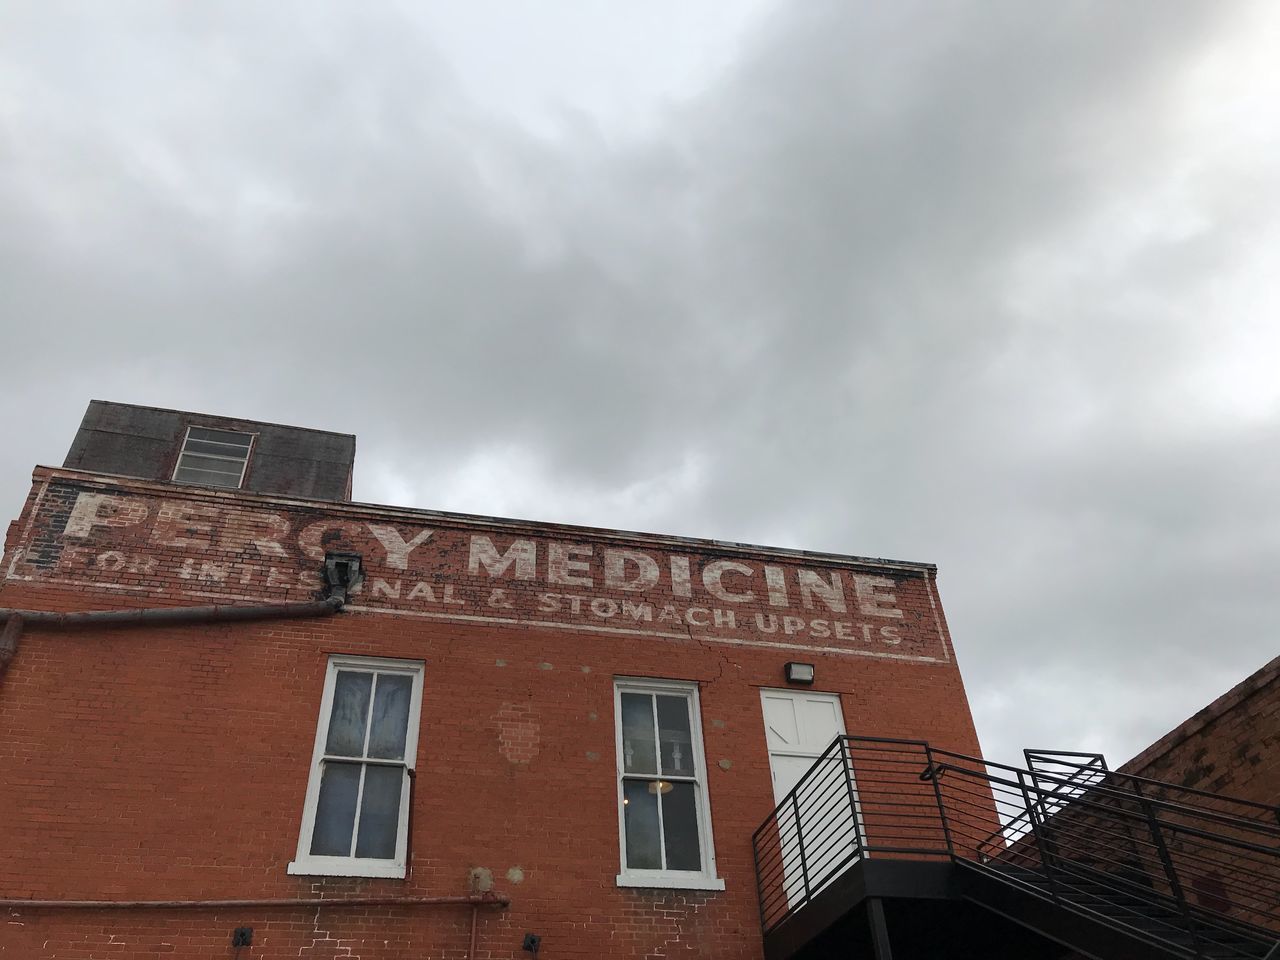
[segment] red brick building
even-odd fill
[[[983,893],[957,886],[952,861],[981,865],[1023,855],[1025,828],[1003,833],[980,751],[930,565],[352,503],[353,436],[95,401],[62,468],[37,467],[29,499],[6,537],[0,596],[0,958],[522,958],[811,957],[891,954],[885,931],[896,928],[896,957],[938,956],[939,937],[971,956],[1063,956],[1043,921],[992,907],[977,933],[968,909]]]
[[[352,437],[95,402],[63,468],[37,468],[30,497],[6,538],[0,608],[59,612],[312,602],[323,595],[325,554],[358,554],[364,575],[339,613],[283,619],[68,625],[27,620],[0,688],[0,899],[138,901],[457,897],[490,890],[510,905],[478,908],[478,957],[520,957],[525,932],[540,935],[542,957],[761,956],[751,837],[776,800],[838,732],[913,737],[974,755],[979,749],[937,592],[933,566],[349,503]],[[235,927],[253,927],[252,956],[464,957],[469,945],[468,905],[10,910],[0,931],[0,957],[227,956]],[[785,664],[812,664],[811,684],[787,684]]]
[[[1125,772],[1274,806],[1280,805],[1280,655],[1138,754],[1121,768]]]

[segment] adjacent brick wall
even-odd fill
[[[1178,784],[1187,787],[1280,806],[1280,657],[1276,658],[1120,767],[1125,772]]]
[[[0,606],[64,610],[313,597],[318,563],[296,545],[355,547],[371,559],[370,580],[355,610],[315,621],[60,632],[29,628],[0,689],[0,898],[152,899],[465,894],[474,868],[486,869],[511,908],[480,911],[480,958],[517,959],[525,930],[542,934],[546,960],[695,957],[758,959],[761,954],[750,836],[774,805],[759,689],[779,686],[786,659],[814,661],[820,690],[840,693],[850,733],[927,739],[942,747],[976,755],[977,741],[928,568],[812,560],[816,570],[839,569],[848,587],[848,616],[822,606],[802,607],[793,571],[804,559],[709,550],[618,534],[222,494],[44,471],[6,545]],[[326,662],[333,653],[426,661],[409,876],[405,881],[295,878],[285,872],[295,853]],[[231,931],[252,925],[256,940],[238,958],[461,958],[467,948],[468,907],[400,907],[129,912],[0,911],[0,959],[233,957]],[[481,618],[471,613],[500,586],[517,610],[532,610],[546,583],[470,576],[452,537],[477,528],[503,546],[522,536],[555,539],[621,548],[688,555],[695,587],[681,611],[705,606],[695,584],[707,563],[728,556],[753,568],[755,601],[737,604],[739,620],[770,612],[762,564],[787,569],[794,634],[717,630],[709,612],[639,633],[592,615],[586,598],[576,621],[530,623],[504,614]],[[617,675],[698,681],[716,854],[723,893],[619,889],[612,682]],[[887,579],[900,619],[863,614],[852,587],[852,573]],[[596,589],[555,587],[558,592],[666,605],[680,585],[657,584],[650,595],[606,583],[595,566]],[[403,545],[426,523],[440,531],[398,567],[370,533],[369,523],[394,526]],[[859,627],[814,638],[814,619],[897,625],[900,642],[868,641]],[[73,518],[83,493],[114,497],[77,529]],[[399,578],[401,597],[372,596],[372,582]],[[416,584],[432,585],[435,600],[407,598]],[[747,578],[724,582],[743,593]]]

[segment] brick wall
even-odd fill
[[[1280,805],[1280,657],[1276,658],[1122,766],[1124,772],[1267,804]]]
[[[847,730],[858,734],[922,738],[967,754],[979,751],[929,567],[789,554],[599,531],[211,492],[43,469],[5,547],[0,607],[65,610],[312,598],[324,549],[358,549],[369,563],[369,578],[349,612],[318,620],[61,632],[29,627],[0,689],[0,898],[124,900],[463,895],[478,869],[512,902],[508,910],[481,909],[478,958],[516,958],[525,930],[543,935],[542,958],[759,958],[760,943],[750,837],[774,805],[759,690],[780,685],[783,662],[798,658],[817,664],[817,690],[840,693]],[[327,658],[336,653],[426,661],[408,878],[363,880],[290,876],[285,868],[295,855]],[[467,952],[469,908],[392,906],[123,911],[0,909],[0,958],[233,957],[231,930],[252,925],[256,939],[238,957],[458,958]],[[612,683],[616,675],[698,682],[716,857],[723,893],[617,888],[619,857]],[[512,562],[501,572],[470,564],[481,535]],[[524,563],[518,540],[532,543],[532,567]]]

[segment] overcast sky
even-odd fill
[[[16,516],[34,464],[60,464],[89,398],[191,409],[357,433],[356,499],[933,562],[987,755],[1011,761],[1022,747],[1103,750],[1118,764],[1264,663],[1280,648],[1280,317],[1280,3],[1172,0],[871,2],[689,0],[423,3],[0,2],[0,316],[6,400],[0,459],[0,513]]]

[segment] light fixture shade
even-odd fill
[[[814,684],[815,676],[815,664],[798,662],[788,662],[785,666],[785,676],[788,683],[810,685]]]

